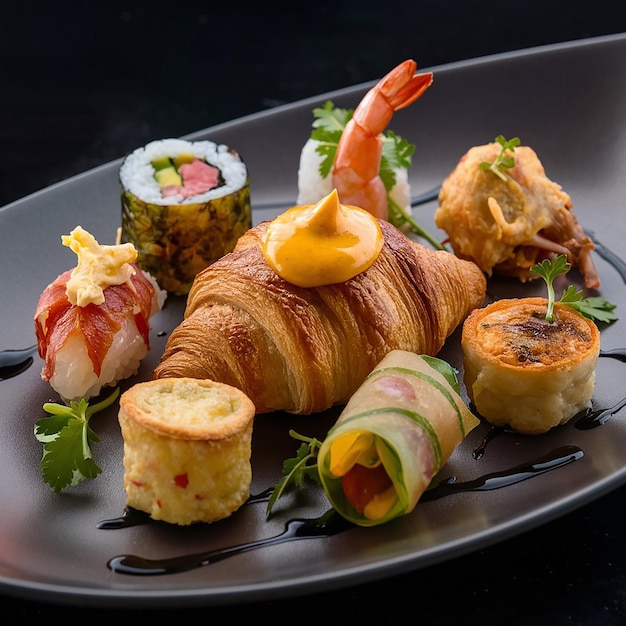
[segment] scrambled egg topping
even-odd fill
[[[66,287],[66,294],[71,304],[83,307],[91,303],[98,305],[104,302],[104,290],[109,286],[122,284],[128,281],[135,271],[131,263],[137,259],[137,251],[132,243],[128,243],[116,245],[100,245],[92,235],[80,226],[76,226],[70,234],[62,236],[62,243],[73,250],[78,256],[77,266],[72,272]]]

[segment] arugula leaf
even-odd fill
[[[506,176],[501,168],[511,168],[515,166],[514,156],[507,156],[507,151],[514,152],[515,148],[520,145],[520,139],[517,137],[507,141],[503,135],[498,135],[494,140],[501,145],[501,150],[497,158],[493,163],[485,162],[481,162],[478,166],[482,169],[491,171],[504,181],[506,181]]]
[[[615,305],[600,297],[582,298],[583,292],[570,285],[565,289],[559,302],[564,304],[575,310],[585,317],[590,319],[609,323],[618,319],[614,313]],[[530,268],[530,273],[535,274],[543,278],[547,285],[548,297],[548,304],[545,319],[551,323],[554,319],[555,292],[553,285],[554,279],[558,276],[566,273],[572,268],[563,253],[553,260],[546,259]]]
[[[107,398],[92,406],[83,398],[78,401],[71,401],[69,406],[51,402],[43,404],[43,409],[52,415],[36,421],[34,429],[34,433],[38,441],[44,443],[43,454],[40,465],[44,482],[50,485],[57,494],[68,486],[74,486],[86,479],[94,478],[102,471],[92,458],[91,445],[101,440],[89,425],[89,421],[92,415],[108,407],[116,400],[120,391],[118,386]]]
[[[297,451],[296,457],[288,459],[283,462],[283,474],[281,478],[273,488],[268,501],[266,512],[266,517],[269,518],[273,507],[276,502],[286,491],[292,485],[298,488],[303,488],[306,477],[312,480],[317,484],[321,484],[319,473],[316,461],[318,452],[322,442],[317,439],[303,436],[290,429],[289,433],[291,437],[302,442]]]
[[[392,130],[387,130],[383,135],[383,143],[379,174],[387,192],[389,211],[389,221],[398,228],[406,226],[418,235],[426,239],[436,249],[445,250],[444,246],[422,228],[391,199],[390,194],[397,181],[395,169],[408,169],[411,164],[411,158],[415,151],[415,145],[397,135]],[[319,172],[322,178],[327,178],[331,173],[336,154],[338,143],[347,124],[354,114],[354,109],[335,108],[333,101],[327,101],[323,106],[313,109],[314,120],[311,138],[319,143],[315,149],[322,157],[319,167]]]

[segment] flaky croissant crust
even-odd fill
[[[240,388],[252,399],[258,414],[279,410],[300,414],[319,412],[347,401],[378,362],[391,350],[398,349],[435,356],[447,338],[474,308],[483,303],[486,287],[485,276],[475,264],[444,251],[434,251],[408,239],[403,233],[387,222],[380,220],[385,245],[375,263],[366,271],[343,283],[312,288],[301,288],[283,280],[266,263],[261,246],[269,222],[262,222],[242,235],[234,250],[198,274],[189,293],[184,319],[171,335],[153,378],[178,377],[208,378]]]

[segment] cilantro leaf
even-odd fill
[[[585,317],[605,323],[610,323],[617,320],[617,315],[613,312],[617,306],[601,297],[594,297],[582,298],[582,290],[578,290],[570,284],[564,292],[560,301],[578,312]]]
[[[339,108],[335,108],[331,101],[328,101],[321,107],[313,109],[314,118],[313,127],[314,129],[311,134],[311,138],[319,142],[316,150],[323,158],[320,164],[319,169],[320,174],[324,179],[330,174],[334,161],[338,144],[344,129],[346,125],[353,115],[353,110]]]
[[[75,401],[71,401],[69,406],[50,402],[43,405],[44,410],[52,414],[35,422],[34,433],[38,441],[44,443],[43,454],[40,465],[44,482],[50,485],[57,494],[68,486],[74,486],[86,479],[94,478],[102,471],[92,458],[91,445],[101,440],[89,425],[90,416],[112,404],[119,395],[119,387],[107,398],[90,407],[85,398]]]
[[[415,145],[396,135],[393,131],[389,130],[384,136],[379,174],[387,192],[389,195],[397,181],[395,170],[400,169],[408,169],[411,165],[411,158],[415,150]]]
[[[266,512],[266,517],[269,518],[273,507],[277,500],[287,491],[290,486],[294,486],[297,488],[303,488],[306,477],[319,484],[321,483],[316,461],[318,452],[322,442],[315,438],[310,438],[299,434],[290,429],[289,433],[291,437],[302,442],[297,451],[296,457],[288,459],[283,462],[283,474],[281,478],[273,488],[268,501]]]
[[[613,311],[617,306],[600,297],[593,297],[583,298],[583,292],[570,285],[565,289],[559,302],[565,304],[585,317],[594,320],[609,323],[618,319]],[[543,278],[547,285],[548,297],[548,304],[545,319],[551,323],[554,319],[555,292],[553,285],[554,280],[557,276],[567,273],[571,267],[563,253],[553,260],[546,259],[530,268],[530,273],[535,274]]]
[[[45,445],[41,465],[44,481],[48,484],[58,493],[65,487],[69,485],[75,486],[85,478],[94,478],[101,470],[94,462],[89,451],[89,443],[100,440],[91,429],[86,428],[86,422],[79,418],[70,418],[66,425],[59,431],[57,435]]]
[[[560,255],[553,260],[546,259],[530,268],[529,273],[538,275],[543,278],[547,286],[548,298],[548,305],[545,318],[547,321],[552,322],[554,318],[554,312],[555,294],[553,284],[554,279],[559,275],[567,273],[571,266],[567,260],[565,255]]]
[[[478,166],[482,169],[491,171],[504,181],[506,181],[506,176],[501,168],[512,168],[515,164],[514,157],[511,155],[507,155],[508,152],[514,152],[515,148],[520,145],[520,139],[517,137],[507,141],[503,135],[498,135],[494,141],[501,145],[501,150],[497,158],[493,163],[485,162],[481,162]]]

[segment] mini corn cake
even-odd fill
[[[119,421],[124,442],[124,484],[128,506],[146,512],[154,519],[180,525],[187,525],[198,522],[214,522],[229,516],[249,498],[252,477],[251,460],[251,445],[255,406],[241,390],[218,382],[186,378],[166,378],[137,384],[123,393],[120,400]]]
[[[589,404],[595,388],[595,369],[600,349],[600,334],[596,324],[564,304],[555,304],[555,317],[553,322],[545,321],[547,301],[544,297],[500,300],[480,309],[475,309],[464,322],[461,341],[464,358],[464,381],[469,397],[479,414],[495,426],[509,426],[521,434],[539,434],[565,423]]]

